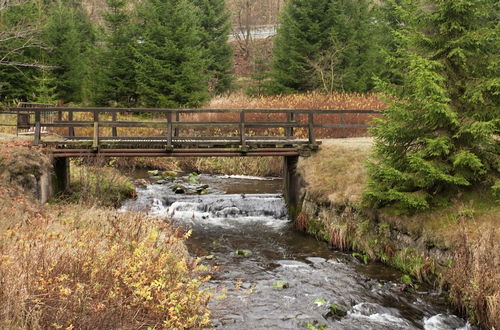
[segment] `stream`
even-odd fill
[[[349,254],[332,250],[328,245],[296,230],[288,218],[286,206],[281,191],[282,179],[227,176],[191,175],[168,180],[161,180],[146,173],[138,173],[142,185],[137,188],[137,198],[124,203],[122,210],[146,211],[153,216],[167,216],[180,225],[192,229],[192,236],[187,242],[190,253],[203,258],[204,262],[218,267],[206,287],[215,294],[209,304],[213,317],[214,327],[224,329],[446,329],[476,329],[450,312],[441,296],[424,286],[407,291],[401,281],[401,273],[379,263],[364,264]]]

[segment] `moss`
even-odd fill
[[[287,200],[286,202],[289,216],[294,222],[302,211],[302,205],[299,203],[295,205],[290,204]]]

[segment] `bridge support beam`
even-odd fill
[[[297,217],[301,207],[301,178],[298,173],[297,168],[299,156],[284,156],[283,159],[283,189],[285,200],[287,204],[290,216],[293,221]]]
[[[69,158],[65,157],[51,157],[51,168],[46,168],[43,172],[39,183],[38,198],[42,204],[47,202],[53,196],[63,192],[69,188],[70,178],[70,165]]]
[[[70,179],[70,163],[69,158],[65,157],[60,157],[56,158],[53,158],[52,161],[53,168],[52,183],[53,190],[55,195],[62,192],[66,191],[69,187]]]

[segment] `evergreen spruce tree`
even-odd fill
[[[373,77],[380,74],[382,70],[382,48],[374,43],[380,38],[380,29],[375,18],[375,14],[372,9],[374,5],[368,0],[338,0],[331,3],[329,14],[333,17],[334,24],[331,28],[331,35],[330,37],[333,42],[330,47],[338,47],[337,57],[339,62],[337,68],[341,78],[337,89],[341,89],[350,92],[365,92],[373,88]]]
[[[31,100],[38,103],[52,104],[55,105],[57,101],[55,82],[54,78],[50,74],[48,69],[41,69],[38,76],[35,79],[35,83],[36,83],[33,97]]]
[[[133,48],[137,39],[134,34],[131,18],[131,14],[128,8],[129,0],[107,0],[108,10],[103,16],[106,23],[106,29],[105,45],[103,46],[99,55],[100,59],[100,64],[101,88],[95,100],[97,104],[106,105],[115,102],[120,105],[128,106],[133,104],[137,98],[136,91],[134,63],[135,63]]]
[[[395,84],[401,84],[402,80],[401,73],[406,68],[398,67],[398,59],[396,55],[399,47],[397,38],[398,32],[407,24],[400,12],[402,7],[400,6],[405,0],[383,0],[379,6],[374,7],[375,16],[379,24],[377,24],[379,30],[377,34],[376,43],[381,48],[381,61],[383,69],[376,75],[385,81],[389,81]]]
[[[139,8],[139,14],[142,24],[139,37],[141,41],[135,46],[137,83],[140,100],[145,106],[156,107],[200,106],[208,97],[207,84],[207,62],[203,59],[204,49],[200,42],[201,29],[195,7],[187,0],[146,0]]]
[[[427,209],[438,203],[445,203],[451,196],[459,191],[488,182],[492,184],[498,178],[500,167],[498,138],[500,123],[498,82],[498,32],[496,19],[495,2],[490,0],[443,0],[439,1],[404,2],[398,9],[407,25],[396,34],[399,48],[396,60],[398,68],[406,67],[407,71],[401,72],[402,82],[400,86],[381,83],[381,89],[388,94],[389,107],[372,131],[376,138],[375,161],[369,164],[369,185],[364,199],[373,206],[379,207],[390,206],[401,210],[413,212]]]
[[[290,0],[286,4],[273,51],[273,76],[275,92],[283,92],[304,91],[331,85],[338,90],[364,92],[372,88],[372,77],[381,71],[381,52],[375,46],[376,39],[375,35],[380,31],[371,8],[373,4],[368,0],[322,0],[318,1],[296,0]],[[323,80],[325,76],[330,76],[330,81]]]
[[[83,89],[86,69],[85,64],[85,52],[89,46],[85,44],[85,40],[84,35],[80,29],[83,26],[80,20],[81,16],[74,7],[68,5],[62,1],[57,1],[53,5],[45,31],[45,41],[50,49],[47,55],[47,60],[49,64],[55,67],[53,71],[56,83],[56,90],[59,98],[66,102],[78,102],[82,101],[84,93]]]
[[[228,37],[231,31],[231,27],[229,19],[230,16],[225,5],[225,0],[192,0],[195,5],[199,8],[200,14],[200,22],[203,30],[201,43],[205,49],[205,57],[208,62],[209,83],[210,87],[214,94],[220,94],[226,92],[231,88],[232,78],[232,50],[228,42]]]
[[[329,48],[330,44],[331,29],[334,23],[333,18],[329,11],[332,0],[320,0],[316,1],[302,0],[289,0],[280,19],[280,24],[273,51],[273,77],[272,92],[279,93],[289,93],[295,91],[304,91],[312,89],[316,87],[311,81],[311,76],[312,72],[310,62],[315,60],[317,55],[322,51]]]

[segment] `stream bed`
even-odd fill
[[[296,230],[288,217],[285,203],[281,193],[282,179],[229,176],[192,175],[168,180],[141,180],[142,186],[137,187],[137,198],[124,203],[122,210],[146,211],[151,215],[169,217],[182,226],[192,229],[192,237],[186,242],[191,254],[204,258],[204,262],[218,268],[206,286],[214,294],[208,306],[212,309],[214,327],[224,329],[455,329],[476,329],[448,310],[442,297],[425,287],[408,290],[401,282],[402,274],[379,263],[364,264],[348,254],[332,250],[328,245]]]

